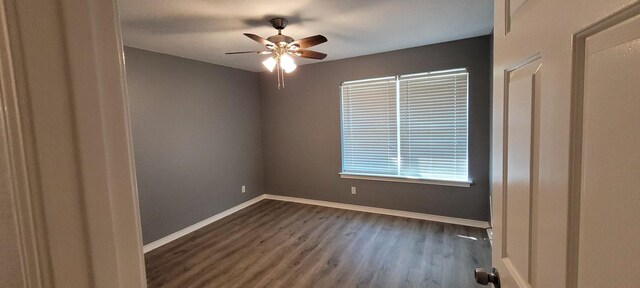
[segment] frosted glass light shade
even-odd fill
[[[280,64],[283,69],[286,73],[290,73],[294,71],[297,67],[293,59],[290,55],[286,54],[285,54],[280,57]]]
[[[276,61],[273,57],[270,57],[261,63],[271,72],[273,71],[275,67],[277,62]]]

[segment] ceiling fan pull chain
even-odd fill
[[[280,65],[278,60],[278,63],[276,65],[276,69],[278,85],[278,89],[282,88],[281,87],[280,72]]]
[[[281,68],[282,80],[282,87],[285,88],[285,76],[284,69]]]

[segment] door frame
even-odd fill
[[[0,137],[9,148],[1,152],[10,165],[6,187],[13,196],[21,257],[20,261],[25,287],[146,287],[139,211],[126,89],[123,51],[116,0],[29,1],[13,0],[0,0],[0,110],[0,123],[6,128]]]

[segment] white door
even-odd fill
[[[493,265],[499,270],[501,287],[640,287],[640,157],[640,2],[627,0],[500,0],[495,2],[492,168],[493,221]]]

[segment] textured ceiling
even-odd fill
[[[490,34],[493,22],[493,0],[273,0],[120,0],[120,12],[124,44],[129,46],[252,71],[264,71],[260,61],[266,57],[254,54],[228,55],[223,53],[234,51],[260,50],[262,46],[246,37],[241,33],[253,33],[265,38],[276,33],[267,21],[276,16],[283,16],[289,20],[289,26],[282,32],[296,39],[323,33],[330,41],[310,49],[329,54],[325,61],[371,54]],[[314,63],[319,60],[295,59],[298,64]]]

